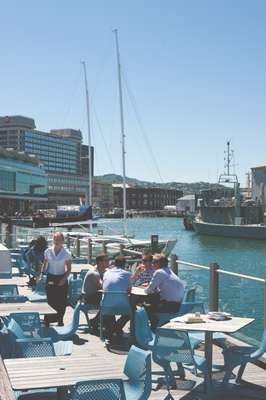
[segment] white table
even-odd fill
[[[54,314],[57,312],[47,303],[37,303],[26,302],[24,303],[0,303],[0,316],[7,316],[11,313],[33,312],[38,312],[38,313],[43,315],[48,314]]]
[[[113,367],[114,360],[104,356],[104,354],[87,354],[84,356],[79,356],[75,355],[67,356],[45,357],[39,358],[30,358],[8,359],[4,360],[5,365],[13,390],[37,389],[56,388],[66,388],[82,380],[97,379],[116,378],[121,379],[123,375],[122,371],[123,369],[121,364],[121,374],[117,373],[117,369]]]
[[[249,318],[232,317],[231,319],[222,321],[216,321],[209,318],[208,315],[201,315],[202,319],[206,322],[198,323],[187,323],[185,322],[189,316],[194,316],[194,314],[185,314],[185,315],[178,317],[164,325],[162,328],[172,329],[182,331],[196,331],[205,332],[205,356],[207,361],[210,377],[211,380],[212,362],[212,340],[214,332],[233,333],[250,324],[255,319]]]

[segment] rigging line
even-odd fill
[[[149,150],[156,169],[159,177],[161,181],[161,183],[164,183],[164,180],[162,178],[159,167],[154,154],[147,135],[144,129],[139,112],[138,111],[136,101],[133,93],[129,88],[128,82],[127,82],[124,71],[122,71],[122,75],[129,98],[136,116],[136,119],[138,123],[146,144]]]
[[[82,71],[80,67],[77,75],[76,75],[74,83],[74,87],[71,93],[70,97],[70,101],[68,105],[69,106],[65,108],[65,113],[62,123],[63,128],[65,124],[67,119],[70,114],[71,109],[73,105],[74,99],[75,98],[77,93],[77,89],[80,88],[81,84],[81,73]]]
[[[110,151],[109,150],[105,139],[101,125],[97,114],[95,105],[91,98],[92,110],[93,108],[93,110],[96,122],[104,144],[107,154],[110,164],[111,167],[114,172],[115,172],[115,170],[113,162]]]
[[[110,36],[109,35],[108,40],[106,46],[100,61],[99,60],[99,64],[101,67],[96,71],[98,72],[93,81],[94,82],[94,86],[91,90],[91,95],[95,96],[94,95],[99,86],[102,81],[100,78],[102,77],[105,71],[108,64],[108,62],[111,58],[110,56],[112,49],[111,45],[112,37]]]

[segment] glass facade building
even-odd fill
[[[48,180],[43,166],[37,160],[14,151],[10,151],[0,148],[0,209],[1,213],[13,213],[19,210],[24,210],[32,206],[34,202],[43,202],[48,200]]]
[[[12,116],[8,117],[0,117],[0,146],[6,148],[10,147],[27,154],[33,154],[43,163],[45,171],[48,177],[48,199],[50,208],[58,205],[79,204],[81,198],[84,199],[89,186],[88,177],[88,147],[82,144],[82,135],[80,130],[68,129],[52,130],[49,132],[43,132],[35,129],[35,123],[33,119],[20,116]],[[92,159],[93,157],[93,148],[92,150]],[[93,169],[93,160],[92,162],[92,171]]]

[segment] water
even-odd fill
[[[219,237],[203,236],[198,235],[194,232],[184,230],[182,219],[172,218],[134,218],[128,220],[128,232],[135,235],[136,238],[143,239],[149,239],[151,234],[158,234],[160,239],[178,239],[174,252],[181,260],[203,265],[207,265],[212,262],[217,262],[222,269],[263,278],[265,277],[266,269],[266,244],[264,241],[226,238]],[[238,334],[246,335],[256,340],[260,340],[263,329],[264,284],[237,278],[220,275],[219,280],[219,306],[221,310],[227,311],[235,315],[255,318],[255,322],[238,332]],[[208,304],[209,276],[208,272],[201,270],[190,268],[180,268],[180,277],[185,281],[188,286],[197,285],[198,298]],[[113,220],[103,224],[99,223],[97,229],[104,229],[104,233],[122,232],[122,220]]]
[[[181,260],[203,265],[207,265],[212,262],[217,262],[221,269],[264,278],[266,270],[266,242],[257,240],[251,240],[224,238],[220,237],[200,236],[193,232],[184,230],[182,219],[172,218],[134,218],[128,220],[128,233],[139,239],[149,239],[152,234],[158,234],[160,239],[179,239],[173,251]],[[255,318],[255,322],[239,332],[253,339],[260,340],[263,329],[264,284],[237,278],[219,275],[219,308],[238,316]],[[208,305],[209,277],[208,271],[179,267],[179,275],[189,287],[196,286],[198,299]],[[99,223],[95,231],[102,229],[105,234],[121,234],[123,225],[121,220],[107,220]]]

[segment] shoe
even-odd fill
[[[60,327],[64,326],[64,323],[62,322],[58,322],[58,326]]]

